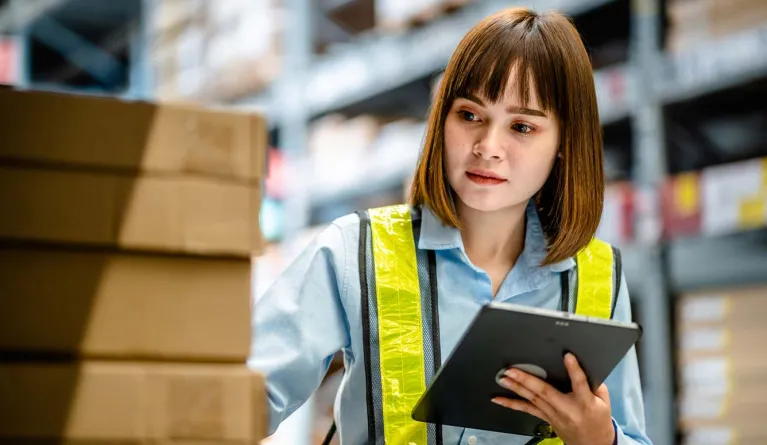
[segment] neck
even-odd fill
[[[514,265],[524,249],[526,204],[494,212],[485,212],[472,209],[460,203],[458,209],[459,217],[463,227],[462,236],[465,251],[472,263],[479,265],[501,263]]]

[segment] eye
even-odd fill
[[[518,133],[523,134],[527,134],[531,133],[534,129],[530,126],[526,124],[518,123],[516,123],[511,126],[512,130]]]
[[[465,121],[470,122],[474,122],[478,121],[478,118],[476,114],[472,112],[465,110],[460,110],[459,112],[458,110],[458,115]]]

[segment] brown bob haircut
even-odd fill
[[[537,93],[539,102],[546,112],[551,112],[558,118],[560,129],[560,154],[547,181],[537,194],[535,200],[547,239],[548,253],[542,264],[555,263],[571,257],[588,244],[595,235],[602,213],[604,186],[602,136],[591,64],[579,34],[568,18],[556,12],[540,14],[524,8],[511,8],[492,15],[479,23],[463,38],[448,64],[429,114],[424,147],[417,166],[410,197],[411,205],[427,205],[445,225],[461,228],[454,204],[454,194],[446,178],[444,159],[444,129],[446,117],[455,99],[481,95],[494,103],[502,98],[512,69],[516,69],[520,79],[530,79],[516,85],[518,96],[527,103],[533,90]]]

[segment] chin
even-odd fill
[[[477,211],[486,212],[495,212],[505,210],[519,206],[520,204],[527,205],[528,199],[509,199],[508,192],[504,193],[500,189],[497,193],[462,193],[458,192],[457,195],[461,202],[467,207]]]

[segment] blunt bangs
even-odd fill
[[[566,54],[557,40],[557,26],[550,22],[564,19],[560,16],[545,16],[529,13],[525,14],[506,14],[494,17],[486,22],[484,27],[475,29],[466,36],[467,45],[460,47],[455,57],[454,71],[445,90],[447,105],[456,99],[479,95],[495,103],[510,93],[521,99],[521,106],[529,106],[532,93],[537,95],[537,99],[543,111],[555,113],[559,117],[565,117],[564,100],[567,96],[567,80],[564,76]],[[518,81],[510,86],[516,90],[507,92],[508,78],[516,73]]]

